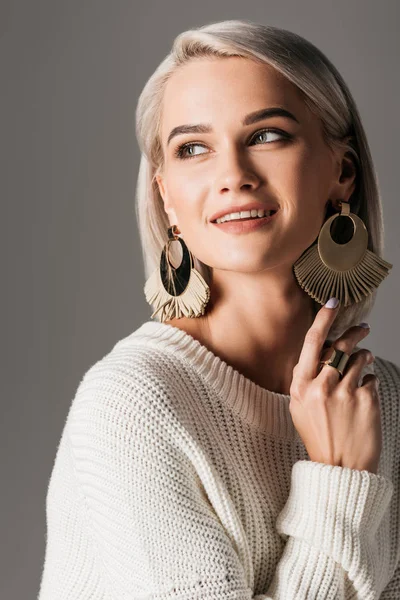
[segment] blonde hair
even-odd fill
[[[310,42],[299,35],[290,31],[245,20],[228,20],[210,24],[183,32],[176,37],[170,52],[147,81],[138,100],[136,112],[136,132],[141,155],[136,194],[136,213],[144,261],[146,280],[159,265],[162,250],[167,240],[167,230],[170,225],[155,177],[163,168],[163,154],[160,135],[161,127],[163,93],[167,81],[178,68],[194,58],[205,57],[241,57],[263,62],[273,67],[299,88],[306,104],[322,121],[324,140],[332,148],[340,146],[352,155],[357,169],[356,186],[351,198],[351,211],[359,216],[364,222],[369,234],[368,249],[381,257],[383,252],[383,218],[381,201],[377,178],[366,136],[356,104],[342,76],[326,56]],[[376,288],[373,293],[358,303],[340,309],[328,337],[335,339],[349,327],[365,319],[374,305],[377,292]],[[194,257],[195,266],[206,279],[210,282],[211,268]],[[335,212],[332,208],[328,207],[326,218]]]

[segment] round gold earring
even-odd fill
[[[177,236],[179,232],[175,224],[168,228],[168,240],[163,249],[159,266],[146,282],[144,289],[147,302],[155,308],[151,318],[161,311],[160,320],[163,322],[169,319],[186,317],[195,318],[204,315],[205,308],[210,298],[210,288],[198,270],[194,268],[194,263],[192,254],[183,240]],[[176,268],[172,266],[169,260],[169,246],[172,241],[179,241],[182,249],[182,259],[180,265]]]
[[[341,212],[331,216],[323,225],[318,236],[318,241],[305,251],[293,265],[294,274],[300,286],[318,303],[323,304],[331,297],[337,297],[342,305],[347,306],[359,302],[374,291],[388,274],[393,265],[377,255],[368,249],[368,232],[364,223],[357,215],[351,212],[349,202],[339,201]],[[349,241],[343,240],[335,241],[331,235],[333,222],[341,217],[345,217],[351,220],[353,235]]]

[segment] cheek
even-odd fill
[[[201,224],[201,219],[206,216],[204,215],[206,200],[208,196],[208,184],[206,178],[200,174],[199,170],[180,168],[176,169],[174,173],[171,171],[168,177],[169,182],[168,187],[168,193],[182,228],[191,229],[195,229],[197,225]]]
[[[207,173],[208,168],[205,164],[201,162],[201,158],[189,158],[185,159],[176,159],[170,162],[168,169],[168,177],[170,181],[179,186],[191,186],[196,185],[199,181],[203,180]]]
[[[313,212],[318,220],[318,213],[324,211],[325,204],[328,199],[329,173],[330,164],[323,153],[316,151],[315,147],[303,146],[300,151],[293,154],[279,164],[273,173],[273,179],[283,203],[290,205],[290,211],[301,217],[308,213]]]

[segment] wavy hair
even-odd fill
[[[202,57],[242,57],[265,63],[275,68],[299,89],[308,108],[321,119],[324,140],[330,148],[341,147],[353,157],[356,168],[355,188],[350,200],[351,211],[363,220],[368,231],[368,249],[382,257],[384,227],[381,201],[377,178],[366,136],[356,104],[344,80],[336,68],[324,54],[313,44],[294,32],[245,20],[227,20],[184,31],[175,38],[170,52],[147,81],[139,97],[136,110],[136,133],[141,155],[137,184],[135,209],[143,255],[146,280],[159,265],[161,253],[167,239],[167,229],[170,225],[155,177],[163,171],[163,154],[161,142],[161,127],[163,94],[167,81],[178,68],[192,59]],[[340,308],[328,337],[334,339],[340,335],[349,327],[367,318],[375,302],[377,289],[361,301],[350,306]],[[194,257],[195,266],[209,283],[212,269]],[[326,219],[336,211],[329,204]]]

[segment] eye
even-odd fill
[[[195,147],[206,148],[206,145],[196,142],[191,142],[180,145],[176,148],[173,154],[178,158],[182,159],[193,158],[199,155],[204,154],[204,151],[197,154],[184,154],[189,150],[195,148]],[[287,140],[292,139],[291,135],[281,130],[277,129],[266,128],[257,132],[250,138],[250,142],[264,136],[269,133],[273,135],[277,135],[279,137]],[[274,139],[271,141],[280,141]],[[263,142],[266,143],[272,143],[270,142]]]
[[[256,132],[256,134],[250,140],[254,140],[263,136],[266,134],[270,133],[274,135],[276,135],[280,137],[285,137],[287,140],[290,136],[287,133],[280,130],[270,129],[266,129]],[[276,140],[271,140],[274,141]]]
[[[185,151],[189,149],[191,149],[195,147],[200,147],[204,148],[206,147],[202,144],[198,143],[192,143],[194,142],[190,143],[183,144],[176,149],[174,153],[176,157],[183,159],[190,158],[197,156],[196,154],[186,155],[185,156]],[[199,153],[202,154],[204,153]]]

